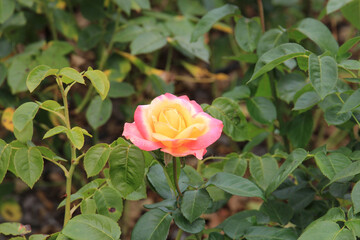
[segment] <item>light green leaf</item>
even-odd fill
[[[284,43],[288,43],[289,42],[287,30],[282,28],[280,29],[271,29],[263,34],[259,40],[257,48],[257,55],[260,56],[264,54],[266,52]]]
[[[208,185],[212,184],[221,189],[231,194],[240,196],[249,197],[257,197],[264,198],[263,191],[259,188],[252,182],[247,179],[244,178],[233,174],[223,172],[219,172],[210,178],[207,184]]]
[[[354,0],[340,9],[345,18],[354,26],[359,30],[360,28],[360,0]]]
[[[307,18],[300,21],[295,29],[300,32],[306,36],[314,42],[324,51],[328,50],[329,51],[334,54],[336,54],[338,50],[339,47],[337,42],[327,27],[321,22],[315,19],[309,18]]]
[[[255,69],[253,74],[248,83],[254,80],[262,75],[267,72],[273,69],[278,65],[288,60],[293,58],[302,56],[306,56],[305,52],[307,51],[301,46],[295,43],[285,43],[271,49],[262,55],[261,56],[255,66]]]
[[[339,113],[345,113],[349,111],[351,111],[360,106],[360,89],[358,89],[352,93],[349,98],[348,97],[341,109]]]
[[[11,146],[6,144],[6,142],[1,139],[0,140],[0,183],[2,182],[8,169],[10,161],[11,147]]]
[[[47,100],[42,103],[37,103],[40,104],[40,108],[42,108],[43,109],[52,112],[50,111],[58,112],[63,109],[65,108],[62,106],[57,102],[53,100]]]
[[[94,199],[96,203],[97,209],[99,214],[112,218],[114,221],[118,221],[120,218],[122,214],[123,208],[122,197],[118,191],[111,187],[105,187],[96,191],[94,195]]]
[[[30,225],[22,225],[21,223],[11,222],[12,223],[8,222],[4,223],[1,223],[0,226],[0,234],[9,235],[24,235],[31,232],[31,228]]]
[[[354,214],[356,214],[360,212],[360,181],[358,181],[354,186],[351,193],[351,199],[353,203],[354,210]]]
[[[48,239],[48,236],[50,235],[40,234],[33,234],[35,235],[31,235],[29,238],[29,240],[44,240]]]
[[[40,151],[35,147],[30,147],[29,149],[25,148],[22,148],[16,151],[14,158],[14,163],[16,171],[19,177],[31,188],[33,187],[35,183],[40,177],[42,173],[44,164],[42,156]]]
[[[134,191],[140,186],[143,181],[145,170],[145,166],[144,157],[142,151],[133,145],[126,146],[124,145],[117,145],[111,152],[109,158],[110,174],[110,178],[113,185],[118,190],[119,190],[123,197],[125,197],[129,194]]]
[[[329,56],[325,56],[321,57],[314,54],[309,55],[309,78],[312,85],[322,100],[328,95],[333,92],[337,82],[338,76],[337,66],[336,62],[333,58]]]
[[[271,181],[277,173],[278,169],[278,164],[275,158],[270,157],[272,156],[267,156],[261,157],[253,155],[249,162],[249,167],[251,175],[254,179],[257,184],[264,190],[267,188]]]
[[[352,38],[348,40],[342,45],[340,47],[338,51],[337,55],[338,59],[340,56],[340,59],[343,55],[347,54],[350,49],[359,42],[360,42],[360,36],[359,36]]]
[[[234,32],[236,41],[241,48],[245,51],[248,52],[252,52],[255,50],[262,33],[262,31],[259,23],[253,19],[241,18],[236,23]]]
[[[261,123],[266,124],[270,124],[276,119],[277,115],[276,109],[274,105],[271,101],[264,97],[255,97],[247,100],[246,105],[251,117],[255,120]]]
[[[329,0],[326,7],[327,13],[328,14],[329,14],[336,11],[340,9],[347,4],[353,1],[354,0],[341,0],[343,1],[335,0]]]
[[[130,15],[131,9],[131,1],[127,0],[114,0],[114,1],[120,8],[122,10],[128,15]]]
[[[199,189],[197,190],[190,190],[185,192],[182,199],[180,208],[182,213],[187,220],[191,223],[193,223],[196,219],[200,217],[201,213],[202,215],[210,205],[212,201],[208,192],[204,189]]]
[[[18,107],[14,113],[13,118],[14,128],[21,132],[25,127],[27,124],[31,123],[37,113],[38,109],[39,109],[39,105],[33,102],[27,102]]]
[[[110,99],[106,97],[103,101],[100,96],[95,96],[97,97],[93,98],[86,112],[86,116],[87,120],[92,128],[96,129],[104,124],[108,121],[111,116],[112,112],[112,103]]]
[[[218,21],[227,16],[230,15],[234,14],[239,10],[237,6],[229,4],[227,4],[221,7],[217,8],[216,8],[210,11],[203,16],[197,24],[192,34],[191,38],[191,42],[193,42],[197,41],[200,36],[209,31],[214,24]]]
[[[168,235],[171,222],[172,218],[168,212],[164,212],[159,209],[153,209],[146,213],[139,219],[134,228],[132,232],[131,239],[132,240],[166,240]]]
[[[67,128],[63,126],[57,126],[47,131],[44,136],[43,139],[45,139],[53,136],[67,131]]]
[[[87,174],[88,179],[89,178],[98,174],[103,169],[105,165],[108,160],[110,153],[111,150],[107,144],[98,144],[96,145],[91,147],[86,153],[84,157],[84,167]]]
[[[331,179],[340,171],[347,167],[351,164],[351,160],[343,154],[341,153],[333,153],[328,156],[326,156],[324,152],[323,153],[322,151],[315,154],[315,160],[317,165],[323,174],[330,179]]]
[[[121,27],[120,31],[115,33],[113,37],[113,41],[116,42],[124,43],[133,41],[135,38],[145,31],[145,29],[137,25],[136,25],[130,24],[132,25],[125,25],[122,29]],[[124,0],[126,1],[128,0]]]
[[[355,175],[360,173],[360,161],[357,161],[352,163],[345,168],[337,172],[333,178],[331,180],[324,188],[330,185],[335,182],[340,182],[346,180],[355,176]]]
[[[89,70],[85,72],[84,76],[86,76],[91,82],[94,87],[101,97],[101,98],[103,101],[106,97],[109,91],[110,87],[110,83],[107,77],[102,71],[98,70]]]
[[[119,240],[121,233],[120,229],[117,223],[108,217],[97,214],[83,214],[75,217],[70,220],[66,225],[62,231],[63,234],[70,238],[78,240]]]
[[[313,224],[306,228],[302,235],[297,239],[300,240],[312,240],[317,239],[330,240],[335,239],[337,234],[339,233],[340,229],[339,225],[337,223],[330,221],[320,221]]]
[[[83,200],[82,200],[80,205],[80,209],[82,214],[95,214],[97,209],[96,206],[95,200],[91,198],[87,198]]]
[[[213,101],[212,105],[205,107],[204,110],[214,117],[222,121],[224,125],[223,131],[235,141],[241,141],[248,140],[248,136],[247,123],[246,119],[241,110],[240,106],[234,101],[228,98],[220,97]]]
[[[24,129],[21,131],[17,130],[17,128],[14,128],[14,136],[15,134],[16,139],[23,143],[27,143],[27,142],[32,140],[33,132],[33,123],[31,120],[29,123],[25,125]]]
[[[40,65],[36,67],[35,67],[29,74],[26,80],[26,85],[30,92],[33,92],[40,84],[45,78],[51,75],[55,75],[57,73],[58,69],[52,69],[48,66],[44,65]]]
[[[132,41],[130,45],[131,53],[132,55],[136,55],[141,54],[150,53],[159,49],[166,45],[167,41],[165,36],[158,32],[144,32],[139,35]]]
[[[0,0],[0,24],[2,24],[8,19],[11,17],[15,9],[15,1],[11,0]]]
[[[67,84],[69,84],[73,82],[74,81],[79,82],[77,83],[85,84],[85,82],[82,75],[76,70],[72,68],[68,67],[64,67],[66,68],[62,68],[59,73],[59,76],[61,76],[61,81]]]
[[[307,156],[307,152],[303,149],[298,148],[300,149],[295,149],[288,157],[284,163],[282,164],[277,173],[271,181],[269,185],[266,190],[266,194],[267,196],[277,189],[280,185],[288,176],[290,174],[304,161]]]
[[[82,129],[79,127],[73,127],[71,130],[67,129],[66,134],[68,138],[77,149],[81,149],[83,147],[84,143],[84,134],[83,129]]]
[[[303,93],[298,99],[297,99],[294,107],[293,110],[305,110],[310,108],[317,104],[321,100],[317,93],[314,91],[311,91]]]

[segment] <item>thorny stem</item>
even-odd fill
[[[264,34],[265,30],[265,22],[264,13],[262,0],[257,0],[259,11],[260,18],[261,20],[262,31]]]

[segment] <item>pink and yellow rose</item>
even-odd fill
[[[219,120],[212,117],[203,111],[199,104],[194,101],[190,101],[187,96],[183,96],[177,97],[171,94],[167,93],[156,98],[148,105],[142,105],[138,106],[135,112],[133,123],[125,123],[123,135],[130,140],[138,147],[143,150],[150,151],[160,148],[163,152],[168,153],[174,156],[179,157],[190,155],[194,155],[201,160],[206,152],[206,148],[213,143],[220,137],[223,127],[223,123]]]

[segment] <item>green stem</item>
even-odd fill
[[[182,229],[178,229],[178,230],[175,240],[181,240],[181,238],[183,231]]]
[[[183,196],[178,183],[177,170],[177,159],[175,158],[171,159],[173,160],[173,175],[176,188],[179,196],[181,197]]]
[[[48,1],[46,0],[44,2],[44,8],[46,17],[49,23],[49,25],[53,40],[58,40],[57,34],[54,21],[53,11],[48,8]]]
[[[79,114],[84,108],[90,100],[92,97],[92,96],[94,89],[93,85],[90,85],[90,86],[83,100],[80,104],[75,110],[74,112],[77,114]]]
[[[165,71],[168,72],[170,71],[171,63],[173,55],[173,48],[170,44],[169,48],[167,58],[166,64]]]
[[[66,199],[65,208],[64,225],[62,226],[66,227],[65,226],[71,218],[70,210],[71,200],[71,196],[72,180],[72,176],[74,172],[76,165],[72,163],[70,168],[68,176],[66,178]]]

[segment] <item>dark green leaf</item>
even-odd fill
[[[89,178],[98,174],[103,169],[105,165],[108,160],[110,153],[111,150],[107,144],[98,144],[96,145],[91,147],[86,153],[84,157],[84,167],[87,174],[88,179]]]
[[[353,203],[354,210],[354,214],[356,214],[360,212],[360,181],[358,181],[354,186],[351,193],[351,199]]]
[[[265,213],[269,216],[271,221],[277,222],[281,224],[282,225],[286,225],[290,220],[293,216],[293,211],[291,207],[287,204],[283,202],[277,201],[269,201],[264,203],[263,204],[260,210]]]
[[[120,218],[122,214],[123,208],[122,197],[118,191],[111,187],[105,187],[96,191],[94,195],[94,199],[96,204],[97,210],[99,214],[112,218],[114,221],[118,221]]]
[[[290,73],[292,74],[287,74],[285,75],[281,78],[276,86],[277,93],[278,97],[288,103],[289,103],[293,100],[296,93],[306,85],[305,78],[303,75],[296,73]]]
[[[312,107],[317,104],[321,100],[317,93],[314,91],[308,91],[310,92],[306,92],[300,96],[297,100],[293,109],[294,110],[306,110]]]
[[[313,224],[312,224],[308,227],[305,230],[298,240],[302,240],[327,239],[336,239],[336,235],[339,233],[340,229],[339,225],[336,223],[329,221],[320,221]]]
[[[271,124],[276,118],[277,114],[276,109],[272,102],[266,98],[264,97],[255,97],[247,100],[246,104],[249,112],[252,118],[257,121],[264,124]]]
[[[191,223],[183,216],[179,210],[177,210],[172,214],[175,223],[178,227],[186,232],[194,234],[197,233],[201,232],[204,229],[205,225],[205,220],[201,218],[196,219],[196,220]]]
[[[161,48],[166,45],[167,41],[165,36],[158,32],[143,32],[135,38],[132,42],[130,46],[131,52],[131,54],[135,55],[149,53],[157,50]]]
[[[63,234],[72,239],[83,240],[117,240],[120,238],[121,232],[119,227],[117,223],[108,217],[97,214],[83,214],[75,217],[70,220],[66,225],[62,231]]]
[[[346,100],[339,113],[345,113],[351,111],[360,106],[360,89],[357,89],[357,90],[353,92],[347,100]]]
[[[223,97],[230,98],[235,100],[239,100],[249,98],[251,93],[249,88],[247,86],[243,85],[239,86],[237,86],[231,90],[223,94]]]
[[[241,18],[242,19],[238,20],[235,26],[234,35],[235,33],[235,38],[238,44],[244,51],[248,52],[252,52],[255,50],[262,32],[261,28],[259,23],[253,19]]]
[[[112,103],[110,99],[106,97],[103,101],[100,96],[95,96],[92,100],[86,112],[86,116],[87,120],[92,128],[96,129],[103,125],[108,121],[111,116],[112,112]]]
[[[323,174],[330,179],[332,179],[336,174],[337,173],[347,167],[351,164],[351,160],[347,157],[344,155],[340,153],[333,153],[328,156],[326,156],[324,152],[319,152],[315,154],[315,160],[317,165]]]
[[[6,144],[6,142],[0,139],[0,183],[2,182],[8,169],[10,161],[11,147],[11,146]]]
[[[143,215],[138,221],[133,229],[131,239],[134,240],[166,240],[169,232],[170,224],[172,220],[170,213],[164,212],[158,209],[153,209]]]
[[[260,40],[259,40],[257,48],[257,52],[258,56],[262,55],[266,52],[284,43],[288,43],[289,39],[286,30],[281,28],[282,29],[271,29],[261,36]]]
[[[289,228],[278,228],[274,227],[258,226],[254,226],[249,228],[246,232],[245,237],[248,240],[296,240],[297,236],[294,231]]]
[[[257,184],[264,190],[267,188],[270,182],[274,177],[277,173],[278,169],[278,164],[275,158],[270,157],[272,156],[267,156],[261,157],[253,155],[249,162],[249,167],[251,175],[254,179]]]
[[[344,6],[354,0],[345,0],[341,1],[335,0],[329,0],[326,7],[327,13],[328,14],[329,14],[336,11],[340,9]]]
[[[183,196],[181,204],[181,211],[185,218],[191,223],[198,218],[201,214],[205,212],[206,210],[210,205],[212,201],[208,193],[205,189],[200,189],[198,190],[186,191]]]
[[[353,1],[346,5],[341,9],[341,11],[346,19],[354,26],[358,29],[360,29],[360,16],[359,12],[360,6],[360,0],[353,0]]]

